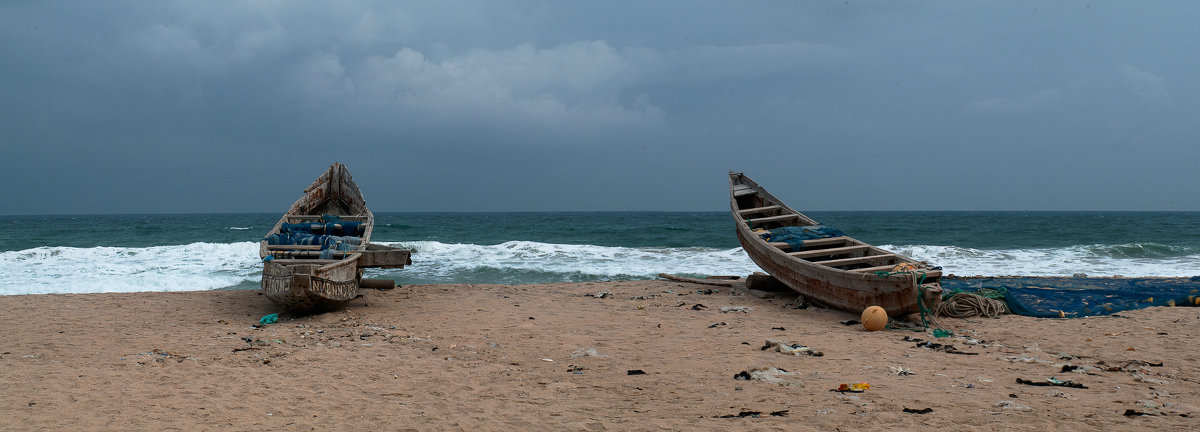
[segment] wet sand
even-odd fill
[[[838,323],[858,316],[820,308],[797,309],[789,297],[762,298],[725,288],[670,281],[640,281],[530,285],[427,285],[368,292],[344,311],[301,317],[282,314],[278,323],[256,326],[262,316],[280,311],[256,291],[0,296],[5,330],[0,349],[0,430],[836,430],[955,428],[959,430],[1194,430],[1200,427],[1200,354],[1191,335],[1200,323],[1200,308],[1149,308],[1107,317],[1072,319],[1040,319],[1007,315],[997,319],[939,319],[955,336],[934,339],[930,332],[898,330],[871,332]],[[768,339],[804,345],[824,355],[794,355],[762,349]],[[840,385],[867,382],[871,388],[859,393],[830,391]],[[912,339],[944,345],[931,350]]]

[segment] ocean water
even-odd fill
[[[377,213],[373,242],[414,249],[413,265],[403,269],[367,270],[368,277],[391,278],[402,284],[451,283],[528,283],[650,279],[662,272],[685,275],[746,275],[759,270],[740,248],[729,212],[580,212],[576,213]],[[963,276],[1068,276],[1079,272],[1094,276],[1200,276],[1200,212],[806,212],[810,217],[859,239],[943,267],[947,273]],[[258,288],[261,268],[256,244],[276,222],[280,214],[189,214],[157,215],[8,216],[8,229],[0,230],[0,294],[167,291]]]

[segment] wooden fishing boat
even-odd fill
[[[940,294],[941,269],[871,245],[845,235],[835,229],[821,226],[818,222],[789,207],[742,173],[730,172],[731,211],[737,225],[737,236],[748,256],[766,272],[802,295],[831,307],[853,312],[860,312],[872,305],[883,307],[891,317],[920,312],[919,294],[926,296],[925,304],[932,306]]]
[[[361,192],[344,165],[336,163],[304,190],[304,194],[294,203],[260,243],[260,256],[263,260],[262,290],[266,297],[287,309],[296,312],[318,312],[341,308],[358,296],[364,267],[400,268],[411,263],[409,250],[370,243],[375,216],[367,207]]]

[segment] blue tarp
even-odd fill
[[[769,242],[785,242],[789,244],[792,250],[797,251],[802,248],[805,240],[844,236],[844,233],[837,229],[820,225],[812,225],[810,226],[789,226],[768,230],[768,234],[762,234],[762,237]]]
[[[343,222],[341,217],[334,215],[322,215],[319,222],[285,223],[280,224],[280,234],[272,234],[265,237],[269,245],[323,245],[323,241],[328,241],[325,236],[359,236],[366,226],[361,222]],[[270,236],[277,236],[273,241]]]
[[[332,249],[347,251],[353,250],[355,246],[361,244],[362,239],[358,237],[318,235],[294,233],[278,233],[269,235],[263,239],[270,245],[318,245],[322,246],[321,250]]]
[[[345,236],[361,235],[360,231],[363,227],[363,224],[359,222],[341,221],[336,221],[336,216],[333,222],[327,221],[323,223],[312,222],[308,223],[299,223],[295,224],[287,223],[282,224],[280,230],[283,233],[314,234]]]
[[[321,245],[323,250],[333,249],[340,250],[350,250],[361,243],[361,231],[366,227],[362,222],[342,221],[338,215],[323,215],[320,222],[290,223],[282,223],[280,227],[280,233],[268,235],[265,239],[270,245]]]
[[[1103,315],[1152,306],[1197,306],[1197,299],[1200,295],[1200,276],[1188,278],[1099,278],[1043,277],[941,278],[941,285],[946,292],[959,291],[973,292],[984,288],[1002,291],[1009,309],[1016,314],[1038,317],[1077,317]]]

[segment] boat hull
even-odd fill
[[[801,295],[833,308],[853,312],[860,312],[868,306],[881,306],[891,316],[900,316],[919,312],[918,294],[911,277],[904,275],[881,277],[873,275],[844,275],[818,268],[808,268],[767,243],[743,230],[738,229],[738,238],[747,254],[760,268]]]
[[[340,309],[359,296],[359,285],[362,273],[357,269],[356,260],[349,259],[330,265],[322,266],[315,264],[282,264],[269,261],[264,263],[261,286],[264,295],[273,302],[291,311],[316,312]]]

